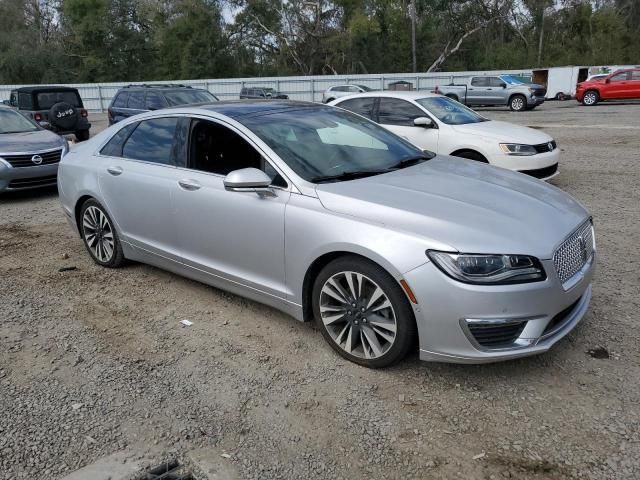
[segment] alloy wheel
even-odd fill
[[[396,339],[397,326],[396,315],[390,300],[387,295],[378,284],[368,277],[358,272],[347,271],[336,273],[325,282],[321,289],[319,306],[321,319],[332,340],[343,350],[350,355],[365,359],[375,359],[384,355],[392,346]]]
[[[518,97],[517,97],[512,100],[511,105],[513,110],[518,111],[522,110],[524,107],[524,102],[522,98]]]
[[[83,235],[86,243],[91,252],[100,262],[107,263],[112,259],[115,247],[115,242],[113,229],[108,218],[104,212],[95,206],[89,206],[84,212],[82,221]]]
[[[590,92],[586,93],[583,100],[586,105],[591,105],[595,104],[597,100],[596,98],[596,94],[593,92]]]

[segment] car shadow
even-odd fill
[[[0,193],[0,204],[19,203],[42,199],[52,198],[58,196],[58,191],[56,186],[50,186],[36,189],[32,189],[13,191],[8,191]]]

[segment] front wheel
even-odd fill
[[[522,95],[514,95],[511,99],[509,104],[512,111],[522,111],[526,109],[527,105],[526,98]]]
[[[583,97],[582,104],[586,106],[593,106],[597,104],[599,100],[599,95],[597,91],[595,91],[591,90],[586,92]]]
[[[364,259],[354,256],[348,256],[334,260],[321,271],[314,283],[312,303],[315,320],[327,342],[342,356],[351,361],[372,368],[379,368],[389,366],[404,358],[413,345],[416,337],[416,325],[412,309],[398,282],[380,267]]]
[[[122,265],[125,261],[121,243],[112,221],[107,213],[101,205],[93,199],[89,199],[83,204],[80,214],[80,229],[85,246],[93,259],[99,265],[110,268],[116,268]]]

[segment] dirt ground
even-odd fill
[[[553,183],[581,200],[594,215],[598,248],[598,266],[591,309],[581,325],[549,353],[534,358],[482,366],[461,366],[420,362],[415,354],[393,368],[375,371],[362,368],[337,357],[312,325],[299,323],[278,311],[144,265],[132,264],[116,271],[97,267],[67,225],[54,190],[0,195],[0,479],[59,479],[74,470],[121,449],[182,457],[194,449],[209,448],[244,479],[566,479],[640,479],[640,364],[638,319],[640,280],[640,103],[612,104],[588,108],[572,102],[550,102],[533,111],[519,114],[497,109],[485,110],[486,116],[543,129],[554,136],[562,150],[561,172]],[[182,318],[194,322],[189,328],[179,325]],[[94,126],[104,125],[104,118],[93,117]]]

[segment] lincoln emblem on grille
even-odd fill
[[[583,237],[579,235],[578,240],[578,242],[580,247],[580,251],[582,258],[583,262],[586,262],[588,257],[588,251],[587,253],[586,243]]]
[[[36,165],[40,165],[41,164],[43,160],[41,156],[39,155],[34,155],[31,157],[31,161]]]

